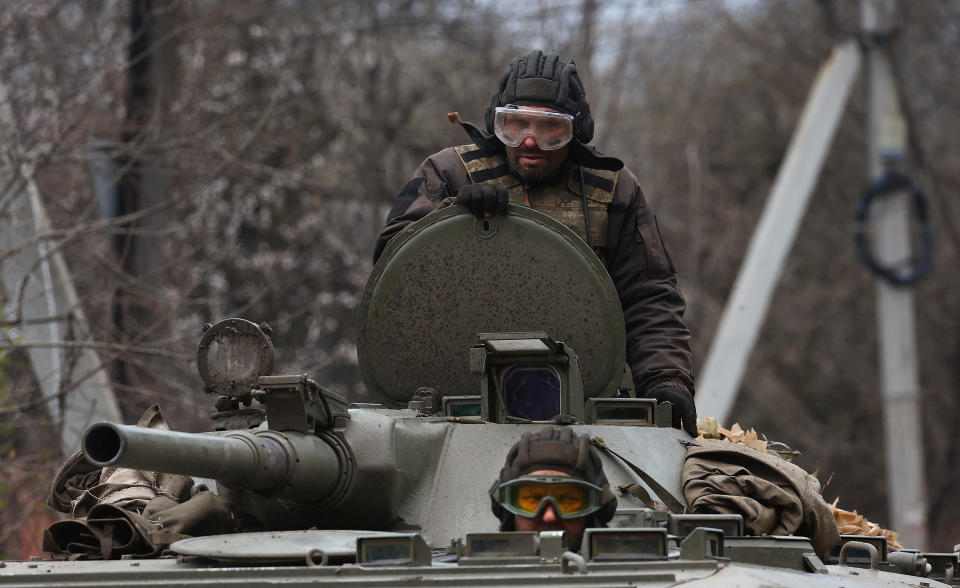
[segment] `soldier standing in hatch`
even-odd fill
[[[675,270],[665,247],[655,218],[642,193],[637,179],[618,158],[603,155],[588,145],[595,127],[575,63],[535,50],[526,56],[512,59],[484,114],[485,131],[450,115],[463,126],[474,143],[442,150],[426,159],[397,197],[375,247],[375,261],[389,241],[408,225],[437,209],[459,203],[479,217],[504,214],[508,203],[525,205],[552,216],[578,233],[603,261],[619,294],[626,324],[628,362],[638,395],[674,403],[674,426],[697,436],[693,372],[688,330],[681,318],[686,306],[677,286]]]
[[[591,527],[605,527],[616,511],[617,499],[609,487],[599,455],[591,446],[588,437],[578,435],[568,428],[546,428],[534,434],[526,433],[509,451],[503,469],[490,491],[492,511],[500,521],[500,531],[565,531],[568,547],[575,551],[579,550],[584,531]]]

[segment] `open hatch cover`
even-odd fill
[[[477,343],[478,333],[540,331],[572,347],[580,358],[586,396],[610,393],[620,383],[625,363],[625,326],[617,292],[599,258],[573,231],[547,215],[525,207],[510,205],[506,216],[477,219],[459,205],[439,210],[411,225],[393,239],[374,268],[363,294],[359,311],[358,358],[368,390],[384,402],[394,406],[405,404],[419,387],[431,386],[445,396],[479,394],[480,377],[470,372],[468,348]]]

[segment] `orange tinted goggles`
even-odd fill
[[[537,517],[549,502],[559,518],[570,519],[586,516],[599,510],[602,491],[599,487],[579,479],[559,476],[524,476],[504,483],[496,487],[492,493],[494,498],[507,510],[513,514],[531,518]]]

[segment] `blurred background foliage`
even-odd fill
[[[623,159],[640,179],[679,271],[697,361],[700,366],[816,72],[839,37],[859,29],[859,3],[806,0],[534,1],[519,6],[498,0],[372,0],[304,2],[289,0],[12,0],[0,13],[0,79],[6,85],[21,141],[21,155],[35,162],[35,178],[64,249],[97,341],[144,347],[145,353],[104,352],[128,423],[156,402],[179,430],[205,430],[211,399],[203,397],[192,356],[203,324],[233,315],[270,323],[278,350],[277,373],[309,372],[323,384],[359,401],[365,398],[355,352],[356,308],[371,265],[373,242],[395,195],[425,156],[467,138],[445,119],[449,111],[477,121],[509,59],[535,48],[557,51],[580,65],[597,123],[596,146]],[[796,461],[826,482],[825,497],[885,524],[884,443],[880,409],[874,279],[857,260],[851,236],[855,203],[866,184],[865,76],[861,74],[788,261],[734,410],[735,420],[803,452]],[[956,424],[960,422],[960,298],[958,292],[960,117],[960,2],[921,0],[901,3],[892,49],[915,139],[908,169],[930,197],[937,248],[935,272],[915,288],[932,550],[947,551],[960,539]],[[42,512],[42,492],[59,461],[53,428],[32,396],[37,392],[20,352],[3,347],[17,332],[8,320],[0,346],[0,502]],[[26,532],[11,508],[3,508],[0,552],[14,556]],[[94,189],[95,163],[121,162],[112,174],[119,200],[103,203]],[[134,226],[122,219],[104,222],[104,215],[141,213]]]

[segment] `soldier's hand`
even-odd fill
[[[456,203],[464,206],[478,218],[488,217],[494,215],[505,215],[509,199],[509,195],[505,188],[497,183],[479,183],[475,184],[467,184],[460,189],[456,197]]]
[[[673,406],[672,419],[672,426],[678,429],[682,428],[694,437],[698,437],[697,426],[697,415],[695,403],[692,394],[684,388],[672,386],[665,386],[654,389],[648,396],[654,398],[659,402],[671,402]]]

